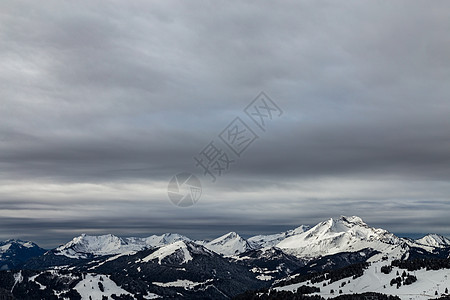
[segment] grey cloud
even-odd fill
[[[439,212],[447,207],[450,154],[449,87],[450,72],[447,3],[439,1],[432,6],[421,2],[371,3],[350,2],[338,5],[332,2],[242,2],[231,5],[224,2],[209,3],[170,1],[64,3],[53,1],[37,5],[29,1],[5,1],[1,3],[0,58],[0,180],[0,215],[5,227],[21,232],[42,222],[42,241],[55,223],[49,222],[55,209],[68,214],[72,204],[85,211],[93,203],[104,209],[103,220],[118,219],[124,233],[162,227],[176,231],[201,231],[205,223],[217,233],[232,227],[259,226],[267,231],[315,221],[350,210],[376,224],[400,232],[416,232],[424,228],[448,234],[448,225]],[[260,137],[217,184],[211,185],[191,159],[236,116],[246,117],[241,110],[262,90],[266,91],[285,110],[283,116],[271,123],[266,133],[257,130]],[[172,207],[163,192],[168,179],[177,172],[184,170],[198,173],[205,185],[203,203],[186,212]],[[146,196],[149,209],[160,216],[150,223],[134,224],[129,217],[144,218],[133,205],[118,201],[106,202],[107,197],[116,198],[116,194],[140,204]],[[152,194],[139,195],[114,191],[111,185],[130,185],[148,181]],[[41,184],[44,189],[53,184],[63,196],[34,197],[27,192],[32,184]],[[381,179],[386,181],[379,187],[392,192],[362,191],[345,183],[351,177],[366,187]],[[105,187],[104,194],[69,191],[66,186],[88,183]],[[19,219],[9,217],[15,211],[26,210],[27,203],[41,212],[41,218]],[[77,231],[77,216],[69,213],[65,237]],[[83,219],[84,229],[104,231],[109,227]],[[329,178],[349,188],[345,191],[321,184]],[[265,198],[266,192],[276,198],[272,202]],[[247,223],[240,223],[243,214],[247,214]],[[399,183],[397,187],[390,185],[389,179]],[[417,181],[421,189],[411,189]],[[319,189],[310,192],[308,185]],[[330,193],[323,197],[320,189]]]

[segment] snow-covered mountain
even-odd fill
[[[450,247],[450,240],[440,235],[431,234],[417,240],[402,239],[383,229],[372,228],[363,222],[361,218],[355,216],[351,217],[342,216],[336,220],[332,218],[318,224],[312,228],[303,225],[291,230],[277,234],[267,235],[259,235],[251,237],[247,240],[234,232],[230,232],[211,241],[196,241],[194,242],[224,256],[235,256],[250,250],[275,247],[299,258],[305,259],[345,252],[355,252],[368,248],[379,251],[383,254],[387,254],[395,258],[405,255],[410,247],[421,248],[429,252],[436,248]],[[75,238],[52,251],[56,255],[77,259],[109,255],[115,255],[139,251],[144,249],[160,247],[179,241],[192,241],[188,238],[178,234],[167,233],[162,235],[154,235],[147,237],[131,237],[123,238],[110,234],[106,235],[92,236],[83,234]],[[3,245],[4,250],[9,246]]]
[[[415,240],[416,243],[427,246],[435,247],[439,248],[450,247],[450,239],[447,238],[441,235],[435,234],[429,234],[419,239]]]
[[[95,262],[89,265],[89,271],[101,274],[114,274],[114,277],[131,283],[126,290],[134,294],[138,291],[146,290],[147,293],[154,293],[160,295],[164,298],[177,299],[228,299],[240,292],[244,292],[248,287],[257,288],[265,286],[266,282],[257,278],[257,274],[250,271],[247,266],[234,263],[228,258],[214,252],[195,242],[189,241],[178,241],[167,245],[162,246],[156,249],[148,249],[132,254],[108,258],[103,264]]]
[[[6,241],[0,241],[0,270],[3,270],[15,267],[29,259],[33,257],[39,256],[46,252],[46,251],[33,242],[27,241],[15,240],[11,239]]]
[[[166,234],[158,235],[154,235],[144,238],[139,238],[133,237],[125,238],[125,241],[129,244],[143,245],[145,247],[159,247],[165,245],[166,245],[179,241],[189,241],[191,240],[187,237],[179,234],[173,233],[164,233]]]
[[[332,218],[318,224],[305,232],[288,237],[277,244],[276,246],[293,255],[304,258],[311,258],[345,252],[355,252],[363,249],[370,248],[391,256],[397,258],[401,257],[405,252],[404,246],[405,242],[401,239],[386,230],[382,229],[373,228],[364,223],[362,219],[356,216],[348,217],[342,216],[336,220]]]
[[[163,246],[154,252],[139,261],[140,262],[147,262],[155,260],[160,264],[163,262],[169,262],[173,264],[181,265],[187,263],[193,259],[193,254],[198,254],[210,256],[212,255],[212,252],[200,245],[196,244],[192,242],[182,241],[178,241],[167,245]]]
[[[409,248],[420,248],[430,252],[437,248],[443,248],[450,247],[450,240],[437,234],[430,234],[418,240],[403,239],[396,236],[386,230],[374,228],[369,226],[356,216],[350,217],[341,216],[338,220],[332,218],[322,222],[311,228],[303,225],[291,230],[277,234],[267,235],[259,235],[251,237],[247,240],[234,232],[230,232],[211,241],[194,241],[200,245],[223,256],[235,256],[251,250],[276,247],[291,255],[304,259],[314,258],[322,256],[345,252],[355,252],[369,248],[381,252],[381,255],[387,255],[395,258],[399,258],[407,253]],[[74,238],[67,243],[53,250],[54,255],[77,259],[84,258],[89,258],[107,255],[115,255],[139,251],[144,249],[155,248],[181,241],[192,241],[188,238],[178,234],[167,233],[162,235],[154,235],[147,237],[132,237],[122,238],[111,234],[95,236],[83,234]],[[0,255],[12,246],[4,242],[0,246]],[[27,248],[27,245],[35,245],[29,242],[18,243],[16,247]],[[372,259],[379,259],[378,255]]]
[[[254,249],[270,247],[273,247],[288,237],[300,234],[304,232],[310,228],[309,226],[302,225],[298,227],[297,228],[280,233],[276,234],[268,235],[258,235],[248,238],[247,240],[251,247]]]
[[[110,234],[106,235],[94,236],[83,234],[79,236],[74,238],[69,242],[55,249],[55,255],[63,255],[72,258],[84,258],[90,255],[98,256],[101,255],[110,255],[132,250],[137,250],[141,248],[136,249],[135,245],[129,245],[122,239],[116,236]]]
[[[161,235],[155,235],[145,238],[130,237],[128,238],[121,238],[111,234],[95,236],[92,236],[84,234],[74,238],[69,242],[53,250],[55,255],[62,255],[71,258],[86,258],[92,256],[117,255],[118,254],[127,253],[160,246],[170,244],[174,242],[183,240],[188,241],[188,238],[178,234],[172,234],[169,233]]]
[[[246,251],[252,249],[249,243],[235,232],[230,232],[213,240],[204,244],[205,247],[217,253],[227,256],[237,255]]]

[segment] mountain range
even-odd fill
[[[180,234],[170,233],[143,238],[137,237],[122,238],[111,234],[96,236],[83,234],[56,248],[47,251],[33,243],[15,240],[0,242],[0,296],[21,299],[87,299],[96,299],[145,299],[162,298],[205,299],[228,299],[247,291],[268,288],[276,289],[276,285],[288,286],[292,279],[306,274],[328,272],[357,264],[385,264],[396,261],[411,261],[415,259],[450,259],[450,240],[442,235],[430,234],[416,240],[398,237],[386,230],[371,227],[357,216],[342,217],[323,221],[312,227],[303,225],[291,230],[277,234],[255,236],[245,239],[233,231],[210,241],[194,240]],[[356,291],[358,285],[354,284],[352,292]]]

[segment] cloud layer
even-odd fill
[[[450,105],[450,79],[448,2],[436,2],[431,6],[425,2],[365,3],[354,1],[339,4],[327,1],[242,2],[231,5],[227,2],[139,1],[61,2],[3,1],[0,5],[0,181],[0,238],[19,237],[33,239],[50,246],[83,232],[95,233],[142,234],[168,231],[210,237],[232,229],[249,235],[257,231],[272,232],[342,214],[358,214],[374,224],[396,232],[409,233],[437,232],[450,235],[448,217],[450,186]],[[284,111],[282,117],[273,121],[265,133],[256,130],[260,137],[214,185],[195,167],[193,157],[212,140],[238,115],[246,120],[242,109],[261,91],[265,91]],[[203,196],[196,206],[186,209],[174,207],[167,198],[167,183],[172,176],[181,171],[195,172],[204,184]]]

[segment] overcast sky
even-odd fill
[[[46,247],[53,247],[82,233],[145,236],[155,233],[176,232],[195,238],[209,238],[234,230],[246,236],[256,233],[272,233],[342,215],[358,215],[368,223],[400,234],[415,235],[432,232],[450,235],[450,38],[449,1],[405,1],[240,1],[4,1],[0,5],[0,239],[15,238],[30,239]],[[236,117],[240,117],[259,136],[214,184],[196,165],[193,158]],[[166,188],[172,176],[183,171],[195,173],[202,182],[203,194],[196,205],[180,209],[169,201]],[[242,111],[262,90],[283,110],[282,116],[271,119],[264,133]]]

